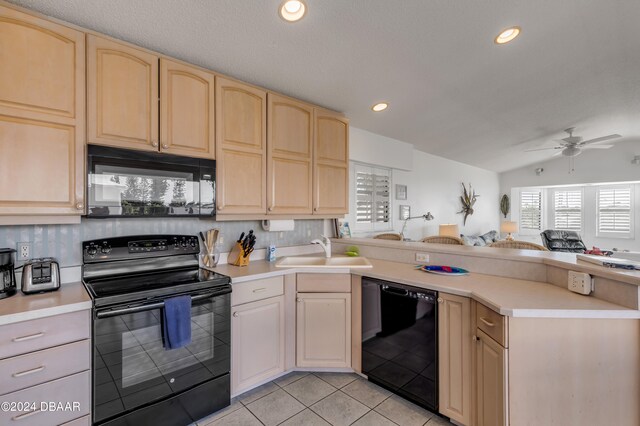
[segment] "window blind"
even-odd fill
[[[521,191],[520,196],[520,230],[533,230],[540,231],[542,227],[542,191]]]
[[[554,229],[580,231],[582,228],[582,190],[563,190],[563,191],[554,191]]]
[[[600,188],[598,192],[598,232],[601,233],[627,234],[631,234],[631,214],[632,210],[631,187],[625,187],[623,188]]]
[[[362,169],[356,171],[356,223],[377,223],[381,222],[386,223],[390,221],[390,183],[391,179],[390,172],[379,170],[373,171],[373,169],[365,170]]]

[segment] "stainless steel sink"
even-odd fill
[[[277,261],[275,266],[280,267],[318,268],[372,268],[371,264],[365,257],[348,257],[344,256],[327,258],[323,256],[294,256],[292,257],[285,257]]]

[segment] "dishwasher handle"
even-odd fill
[[[382,291],[391,294],[402,296],[410,296],[410,294],[409,290],[401,288],[393,287],[391,287],[387,285],[382,285],[381,287]]]
[[[430,293],[414,291],[399,287],[395,287],[384,284],[380,286],[382,292],[397,296],[404,297],[421,300],[431,304],[436,304],[437,300],[437,293]]]

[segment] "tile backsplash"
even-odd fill
[[[214,228],[221,229],[220,237],[225,240],[221,246],[221,252],[229,251],[242,232],[247,232],[252,228],[257,237],[256,249],[264,248],[272,244],[278,247],[306,244],[323,233],[324,225],[323,220],[295,220],[295,230],[284,232],[267,232],[263,230],[260,221],[231,221],[220,222],[190,218],[126,219],[82,219],[81,224],[65,225],[38,225],[0,226],[0,247],[16,248],[17,242],[31,242],[31,258],[50,256],[57,258],[62,267],[82,265],[82,241],[118,236],[160,234],[178,234],[195,235],[199,232]]]

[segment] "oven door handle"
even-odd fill
[[[158,303],[153,303],[117,309],[96,312],[96,317],[99,319],[111,317],[121,315],[134,313],[141,312],[164,307],[164,302],[156,302]],[[191,297],[192,302],[206,299],[230,293],[230,289],[221,291],[197,295]]]

